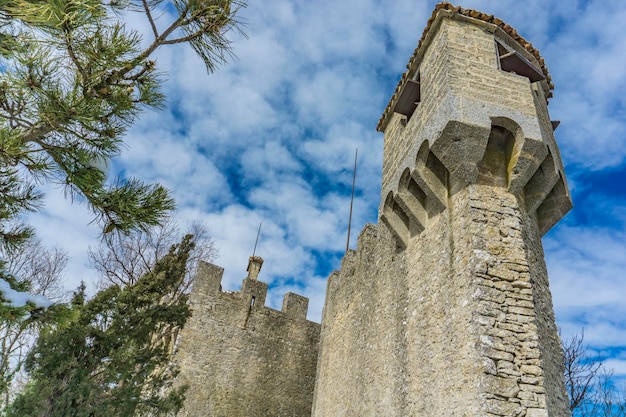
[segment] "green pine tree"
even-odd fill
[[[175,414],[183,405],[185,386],[172,386],[176,371],[171,362],[171,340],[162,337],[164,329],[182,328],[191,313],[184,296],[174,300],[169,295],[176,291],[184,278],[187,259],[193,246],[192,236],[188,235],[155,265],[154,269],[147,273],[133,285],[123,288],[112,286],[100,292],[91,300],[85,301],[84,289],[75,293],[70,307],[60,323],[41,332],[36,345],[27,358],[25,366],[31,380],[8,409],[8,417],[49,417],[162,416]]]
[[[163,102],[156,66],[150,55],[162,45],[189,43],[211,71],[228,57],[230,43],[225,36],[230,29],[238,26],[234,16],[243,3],[237,0],[115,0],[108,2],[97,0],[0,0],[0,191],[0,245],[15,246],[30,234],[32,230],[19,222],[19,214],[40,207],[41,197],[34,185],[39,180],[63,185],[69,197],[87,203],[105,232],[144,229],[159,223],[174,205],[166,190],[159,185],[147,185],[136,179],[121,179],[107,184],[104,166],[123,148],[123,135],[145,107],[159,108]],[[151,42],[144,48],[139,34],[125,27],[123,19],[130,14],[141,14],[153,30]],[[171,22],[165,22],[166,16],[171,16]]]

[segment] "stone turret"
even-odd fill
[[[359,236],[357,250],[346,253],[340,270],[330,275],[324,313],[312,416],[495,416],[558,417],[570,415],[562,378],[563,360],[554,317],[541,238],[572,206],[547,104],[553,88],[548,70],[536,49],[502,21],[492,16],[442,3],[436,7],[416,50],[377,127],[384,135],[384,160],[379,225],[368,225]]]
[[[256,280],[257,279],[260,272],[263,264],[263,260],[261,257],[257,256],[253,256],[249,258],[249,261],[247,269],[248,274],[247,278]]]

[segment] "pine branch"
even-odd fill
[[[152,16],[150,7],[149,6],[147,0],[142,0],[143,8],[144,6],[144,11],[147,17],[154,35],[155,39],[159,37],[158,30],[157,31],[156,25]]]

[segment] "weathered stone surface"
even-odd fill
[[[277,311],[263,306],[268,285],[255,279],[261,267],[251,262],[250,275],[245,279],[240,292],[221,292],[219,286],[223,270],[213,265],[201,264],[198,271],[191,296],[192,315],[183,331],[177,360],[181,367],[180,383],[189,384],[186,403],[181,415],[188,417],[220,416],[235,417],[265,416],[272,417],[310,417],[318,349],[320,325],[306,320],[308,300],[295,294],[286,294],[283,305],[283,311]]]
[[[494,394],[499,396],[508,398],[512,398],[516,397],[520,390],[516,380],[512,378],[500,377],[488,376],[483,377],[483,388],[487,390],[490,394]]]
[[[379,225],[367,225],[359,236],[357,250],[346,252],[340,269],[329,276],[321,330],[317,324],[306,321],[306,298],[288,294],[281,313],[262,306],[267,286],[256,279],[261,266],[253,268],[238,293],[220,292],[221,269],[204,265],[204,277],[196,283],[191,299],[195,314],[183,335],[180,359],[184,380],[191,383],[185,416],[239,416],[390,417],[419,416],[566,417],[570,415],[562,377],[563,365],[540,237],[571,208],[571,203],[547,108],[548,80],[531,81],[527,77],[501,70],[502,50],[518,54],[547,74],[542,62],[511,36],[511,28],[496,19],[482,19],[483,14],[441,4],[434,15],[400,85],[419,80],[421,100],[412,114],[400,115],[387,108],[379,125],[385,136]],[[400,90],[392,98],[390,105],[397,102]]]
[[[501,416],[523,416],[523,410],[522,406],[516,403],[512,402],[505,401],[493,399],[488,399],[485,403],[484,407],[485,411],[494,415]]]
[[[406,77],[421,80],[421,101],[410,117],[384,116],[382,126],[385,133],[380,225],[367,227],[359,239],[358,249],[331,279],[325,306],[313,410],[313,416],[488,416],[570,416],[563,383],[556,377],[563,363],[556,333],[540,237],[559,215],[549,204],[561,204],[561,215],[569,208],[567,187],[555,188],[561,197],[544,204],[534,199],[549,199],[534,174],[549,155],[553,169],[562,170],[549,120],[543,84],[499,70],[495,41],[516,49],[515,43],[496,28],[445,10],[436,17]]]

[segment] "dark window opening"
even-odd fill
[[[540,81],[545,79],[543,72],[521,54],[515,50],[511,50],[496,40],[496,45],[500,69],[504,71],[511,72],[528,78],[532,82]]]
[[[251,297],[250,306],[254,306],[255,302],[255,297],[253,297],[255,296]]]
[[[399,96],[394,108],[394,112],[401,114],[407,117],[407,121],[411,117],[421,100],[420,81],[420,75],[418,72],[416,79],[408,79],[399,95]]]

